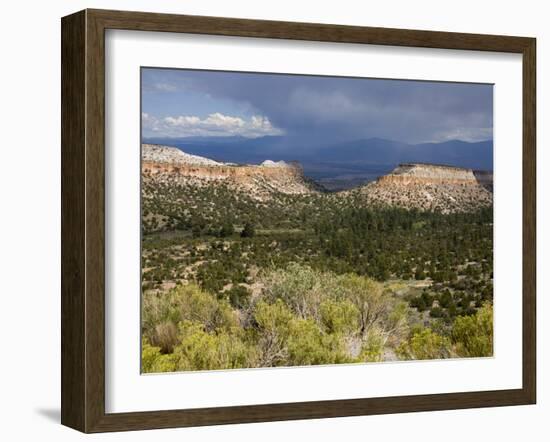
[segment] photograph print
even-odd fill
[[[141,68],[141,373],[372,363],[493,357],[493,85],[487,84],[154,68]]]

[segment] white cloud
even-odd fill
[[[158,132],[160,129],[160,124],[158,120],[153,116],[147,113],[143,112],[142,115],[142,124],[143,128],[153,132]]]
[[[177,117],[166,117],[164,120],[165,123],[171,126],[183,126],[183,127],[200,123],[201,119],[195,116],[179,116]]]
[[[202,119],[192,115],[170,116],[160,119],[153,116],[147,113],[142,113],[142,122],[145,136],[153,135],[157,136],[176,137],[199,136],[243,136],[249,138],[255,138],[268,135],[282,135],[284,131],[273,126],[267,117],[259,115],[252,116],[250,119],[225,115],[221,113],[213,113]]]

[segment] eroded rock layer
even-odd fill
[[[263,199],[271,192],[275,191],[287,194],[306,194],[321,191],[320,187],[304,177],[302,166],[297,163],[291,163],[267,161],[259,165],[240,165],[218,162],[205,158],[187,154],[182,152],[177,148],[144,144],[142,148],[142,173],[145,179],[152,179],[166,183],[170,181],[182,184],[191,184],[202,186],[217,182],[246,191],[254,198]]]
[[[247,196],[259,201],[267,201],[275,193],[291,195],[304,195],[324,193],[322,187],[305,177],[301,166],[297,163],[276,162],[268,160],[258,165],[241,165],[219,162],[198,156],[187,154],[173,147],[144,144],[142,148],[142,172],[144,183],[144,188],[153,189],[160,185],[166,188],[207,188],[211,186],[220,185],[238,193],[245,192]],[[389,206],[447,213],[466,212],[492,206],[492,172],[480,171],[443,165],[416,163],[399,164],[390,174],[381,177],[375,181],[355,189],[330,194],[330,198],[345,199],[350,196],[359,197],[365,206]]]
[[[440,211],[444,213],[465,212],[492,205],[492,174],[488,173],[482,174],[478,172],[478,176],[483,176],[483,184],[471,169],[458,168],[449,166],[411,163],[400,165],[389,174],[357,190],[365,197],[369,204],[395,206],[413,209]]]

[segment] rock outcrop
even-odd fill
[[[303,169],[298,163],[266,160],[258,165],[241,165],[219,162],[206,158],[185,153],[174,147],[142,144],[142,174],[145,186],[151,189],[162,187],[199,188],[221,185],[237,192],[244,192],[247,196],[260,201],[267,201],[275,194],[298,195],[308,195],[325,192],[322,187],[304,176]],[[447,213],[466,212],[492,206],[492,172],[478,171],[450,166],[419,163],[408,163],[400,165],[390,173],[366,185],[350,190],[331,194],[331,198],[359,197],[361,204],[368,206],[389,206]]]
[[[182,151],[174,147],[149,144],[142,144],[142,151],[141,155],[143,163],[181,165],[183,164],[188,165],[197,165],[220,166],[225,165],[225,163],[221,163],[213,160],[198,156],[185,153]]]
[[[379,183],[392,183],[390,182],[405,184],[439,184],[476,185],[477,181],[472,170],[443,165],[438,165],[418,163],[408,163],[406,164],[401,164],[389,174],[378,179]]]
[[[439,211],[443,213],[464,212],[492,206],[492,192],[488,190],[490,181],[492,189],[492,174],[488,172],[475,174],[471,169],[458,168],[450,166],[414,163],[400,165],[389,174],[381,177],[377,180],[355,191],[364,196],[369,204],[395,206],[413,209]],[[485,182],[479,181],[481,176]]]
[[[287,194],[306,194],[323,190],[318,185],[305,178],[302,167],[297,163],[276,162],[268,160],[259,165],[238,165],[230,163],[223,163],[198,156],[187,154],[173,147],[142,144],[142,173],[145,178],[163,181],[175,181],[182,184],[190,184],[201,186],[218,183],[223,184],[245,191],[257,199],[263,199],[271,192],[279,192]]]

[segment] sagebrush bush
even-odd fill
[[[401,344],[397,349],[398,356],[402,359],[412,359],[416,360],[431,359],[440,359],[449,358],[452,353],[451,343],[448,337],[443,336],[435,332],[429,328],[419,328],[413,331],[409,339]]]
[[[149,340],[152,346],[159,347],[162,353],[173,353],[174,347],[178,341],[177,330],[177,326],[172,322],[162,322],[155,327],[153,332],[149,334]]]
[[[213,330],[219,328],[231,328],[239,325],[236,312],[232,310],[228,302],[224,300],[219,300],[214,296],[205,292],[193,283],[176,287],[176,288],[166,293],[160,293],[150,292],[143,295],[142,314],[142,326],[144,334],[152,343],[155,339],[156,329],[159,324],[165,324],[164,327],[168,327],[167,323],[175,326],[184,320],[202,323],[207,330]]]
[[[177,370],[176,359],[173,354],[162,354],[159,347],[153,347],[144,339],[142,343],[142,353],[141,357],[142,363],[142,372],[145,373],[172,372]]]
[[[263,289],[252,296],[245,286],[236,286],[220,295],[211,294],[193,283],[178,286],[166,293],[147,292],[143,298],[142,326],[143,330],[142,371],[149,372],[232,369],[237,368],[290,366],[382,361],[386,352],[394,353],[401,359],[434,359],[458,356],[486,356],[492,354],[492,306],[488,302],[474,315],[458,317],[451,328],[445,321],[432,322],[432,327],[410,326],[411,310],[407,303],[395,296],[380,283],[370,278],[353,274],[338,274],[316,270],[306,265],[291,262],[287,267],[262,271],[258,279]],[[444,294],[443,303],[451,304],[451,298]]]
[[[263,297],[270,301],[281,300],[297,315],[302,318],[312,318],[319,319],[319,310],[321,302],[326,299],[336,298],[340,289],[338,285],[337,278],[332,274],[315,270],[308,266],[300,265],[296,263],[291,263],[285,268],[267,271],[262,274],[259,280],[264,287],[263,292]]]
[[[335,300],[330,299],[323,301],[320,305],[320,312],[321,322],[324,328],[328,333],[339,334],[347,336],[351,335],[357,332],[359,328],[359,317],[360,313],[356,306],[349,300]]]
[[[367,334],[363,338],[361,343],[360,352],[358,357],[360,361],[369,362],[378,362],[382,360],[384,348],[385,346],[386,338],[382,330],[375,328],[371,328]]]
[[[202,324],[185,321],[180,324],[179,343],[174,350],[177,370],[208,370],[242,368],[252,367],[256,365],[256,349],[246,342],[239,330],[219,330],[215,332],[207,332]]]
[[[452,339],[455,344],[457,354],[462,357],[485,357],[492,356],[493,352],[493,308],[491,304],[487,303],[479,309],[475,315],[458,317],[455,321],[452,328]]]

